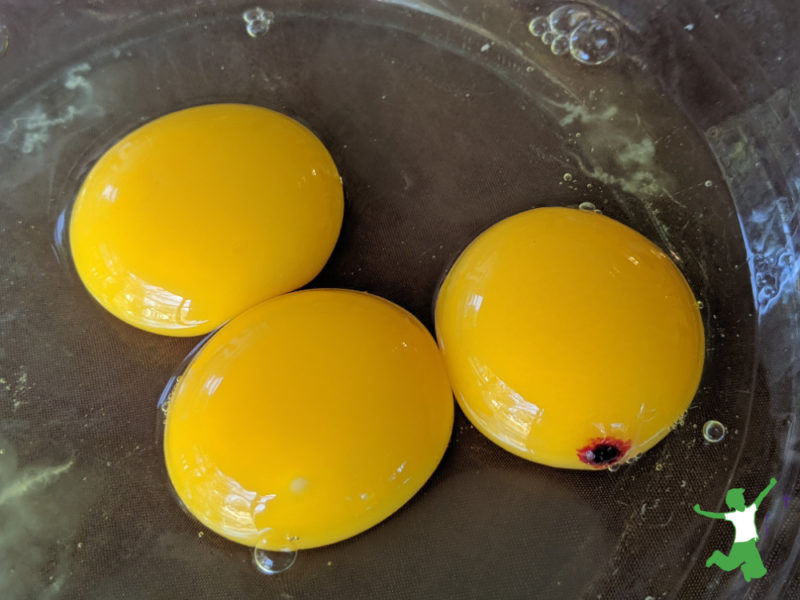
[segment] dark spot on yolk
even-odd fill
[[[602,444],[595,447],[593,451],[593,457],[592,461],[596,464],[606,464],[612,462],[619,456],[620,452],[616,446],[609,444]]]
[[[585,463],[598,468],[612,465],[620,461],[625,455],[631,447],[631,442],[612,438],[598,438],[590,441],[588,445],[578,450],[578,458]]]

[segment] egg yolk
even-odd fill
[[[389,301],[364,293],[341,290],[307,290],[272,298],[231,320],[202,346],[172,391],[166,411],[164,447],[167,470],[175,491],[190,513],[210,529],[232,541],[269,550],[302,549],[334,543],[357,534],[382,521],[409,500],[433,473],[447,446],[452,428],[454,405],[443,361],[432,336],[415,317]]]
[[[301,124],[279,113],[261,107],[237,104],[214,104],[182,110],[154,120],[122,138],[99,159],[83,182],[72,210],[69,232],[71,251],[78,274],[89,292],[111,313],[130,324],[152,332],[180,336],[204,334],[262,300],[302,287],[322,269],[336,242],[343,218],[343,193],[336,166],[321,142]]]
[[[678,268],[658,247],[628,227],[602,215],[566,208],[538,208],[507,218],[479,235],[458,258],[441,287],[435,307],[436,332],[458,403],[472,423],[495,443],[524,458],[553,467],[580,469],[605,468],[650,448],[663,438],[687,409],[699,384],[704,358],[704,332],[696,300]]]

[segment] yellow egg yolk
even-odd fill
[[[301,549],[334,543],[364,531],[391,515],[416,493],[433,472],[442,457],[451,434],[454,406],[445,368],[434,339],[418,320],[401,308],[377,296],[342,290],[307,290],[273,298],[234,318],[202,346],[172,391],[166,411],[164,448],[167,470],[175,490],[189,512],[210,529],[235,542],[270,550]]]
[[[539,208],[507,218],[485,231],[466,248],[449,272],[437,297],[435,317],[437,334],[457,401],[471,422],[496,444],[526,459],[560,468],[591,469],[608,467],[654,446],[686,411],[698,387],[704,359],[704,333],[697,302],[679,269],[660,249],[637,232],[605,216],[567,208]]]
[[[343,194],[336,166],[321,142],[301,124],[279,113],[261,107],[237,104],[214,104],[185,109],[154,120],[122,138],[101,157],[83,182],[72,210],[69,232],[71,251],[78,274],[89,292],[111,313],[130,324],[152,332],[180,336],[204,334],[262,300],[302,287],[321,270],[335,245],[343,218]]]

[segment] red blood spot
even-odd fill
[[[630,440],[624,441],[616,438],[608,437],[592,439],[589,444],[577,451],[578,458],[584,463],[594,467],[601,468],[607,467],[616,463],[623,459],[626,454],[630,449],[632,444]]]

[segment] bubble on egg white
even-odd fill
[[[298,554],[296,550],[278,551],[272,551],[259,548],[255,548],[253,554],[253,562],[259,572],[268,575],[275,575],[286,571],[294,565]]]
[[[708,442],[713,443],[718,443],[724,439],[726,432],[725,425],[716,420],[709,420],[704,423],[702,431],[704,439]]]

